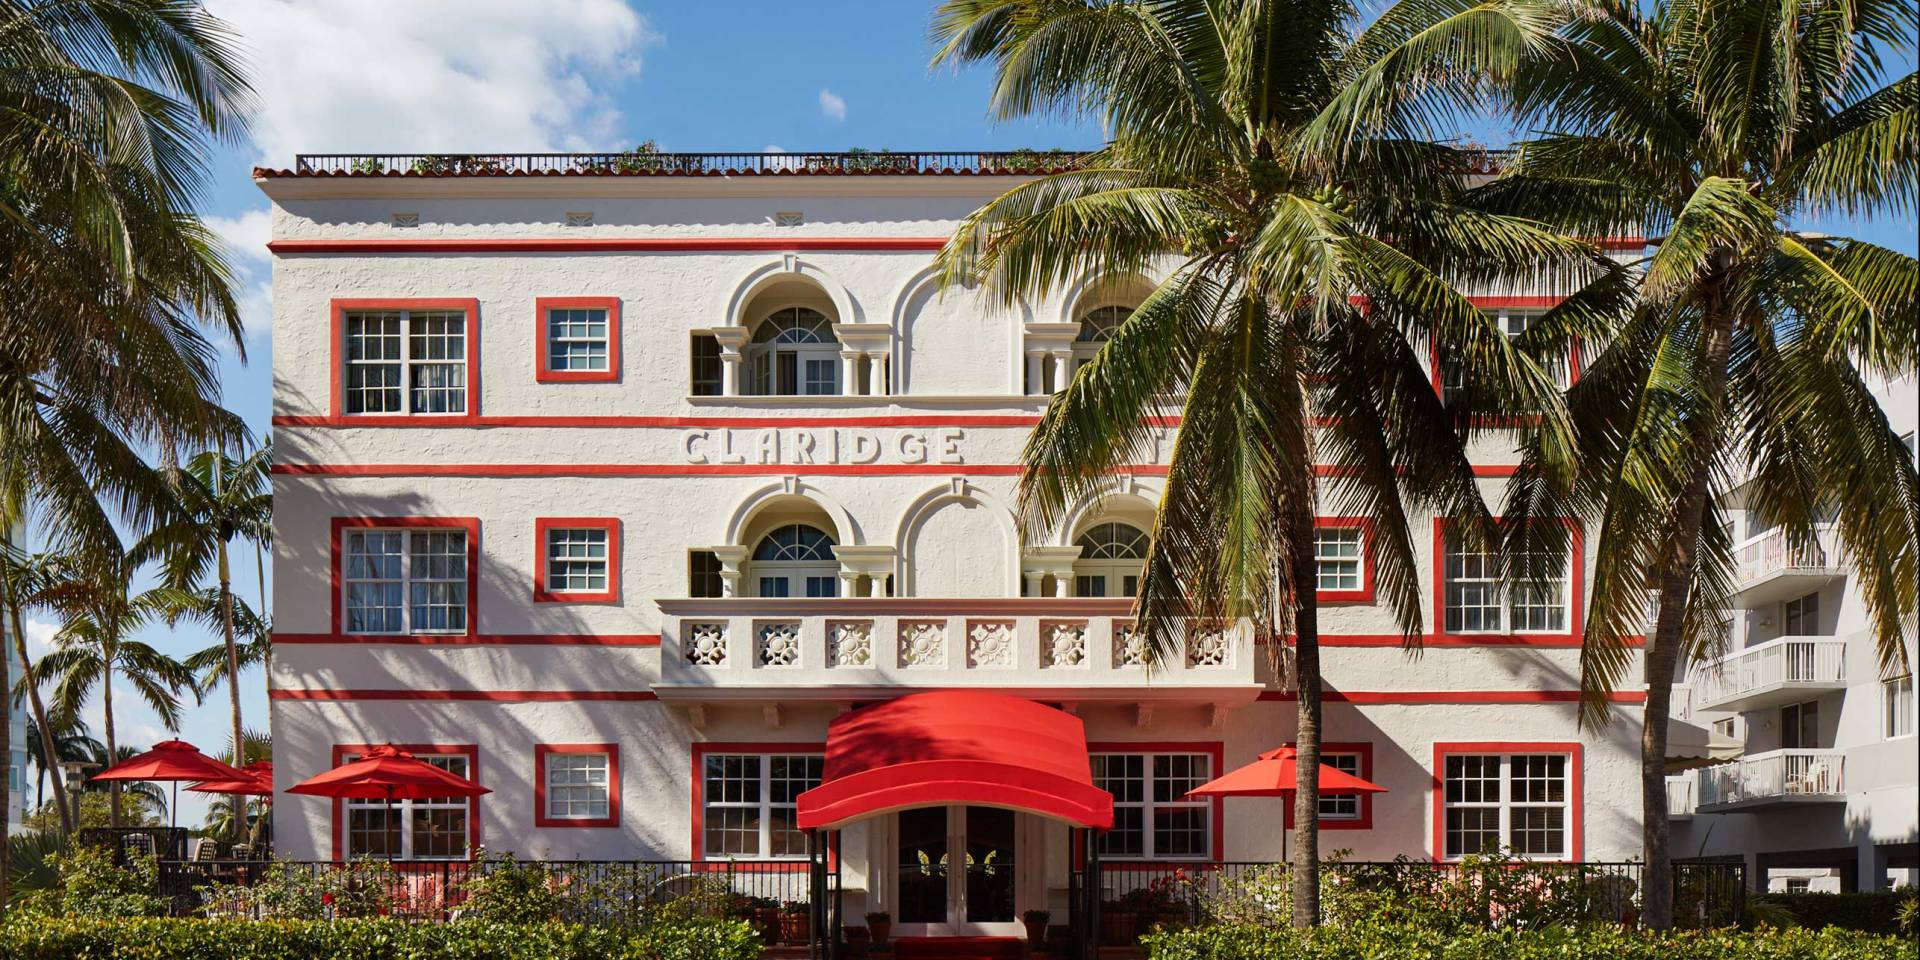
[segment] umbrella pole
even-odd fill
[[[170,805],[170,818],[172,827],[177,829],[178,800],[179,782],[178,780],[172,781],[172,802]]]
[[[387,844],[388,861],[390,865],[395,861],[395,848],[401,839],[399,826],[394,822],[393,787],[389,785],[385,787],[386,797],[387,825],[392,832],[391,836]]]

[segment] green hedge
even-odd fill
[[[250,921],[162,918],[106,920],[55,918],[17,913],[0,927],[0,956],[12,960],[528,960],[758,960],[762,945],[750,926],[742,921],[709,919],[663,922],[637,934],[570,924],[507,924],[468,920],[445,923],[421,923],[387,919],[316,921]]]
[[[1341,929],[1329,928],[1302,935],[1289,930],[1241,925],[1220,925],[1157,934],[1145,939],[1149,960],[1479,960],[1915,960],[1920,950],[1911,939],[1870,935],[1851,931],[1796,929],[1756,932],[1710,931],[1655,935],[1607,927],[1573,930],[1555,927],[1529,932],[1443,932],[1414,927],[1377,926]]]
[[[1750,899],[1757,913],[1764,915],[1768,907],[1784,908],[1796,924],[1809,927],[1835,927],[1884,934],[1899,933],[1898,914],[1902,903],[1915,897],[1912,890],[1844,893],[1775,893],[1755,895]]]

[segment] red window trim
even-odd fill
[[[480,774],[479,748],[474,744],[385,744],[415,755],[465,755],[468,760],[468,779],[484,784]],[[346,859],[344,841],[345,820],[343,799],[331,799],[332,830],[331,843],[332,860],[338,861]],[[472,859],[481,847],[481,796],[468,799],[469,837],[468,859]],[[334,744],[331,754],[332,767],[338,767],[344,763],[344,756],[362,754],[380,744]],[[407,860],[399,863],[442,862],[435,860]]]
[[[578,744],[536,744],[534,756],[535,824],[536,828],[599,828],[618,827],[620,820],[622,784],[619,759],[619,745],[615,743],[582,743]],[[547,758],[554,754],[572,755],[589,754],[605,754],[608,759],[608,815],[604,818],[579,818],[553,817],[548,814],[547,797]]]
[[[396,517],[350,516],[332,518],[330,525],[330,585],[332,592],[331,615],[331,633],[344,637],[345,609],[342,531],[349,528],[436,528],[465,530],[467,537],[467,625],[464,633],[431,634],[353,634],[354,637],[408,637],[423,636],[476,637],[478,619],[477,588],[480,524],[478,517],[428,517],[418,516]]]
[[[1583,811],[1584,805],[1582,744],[1577,741],[1533,741],[1499,742],[1495,741],[1437,742],[1433,746],[1431,818],[1432,822],[1432,840],[1431,857],[1434,862],[1448,862],[1445,851],[1445,758],[1457,754],[1533,754],[1556,753],[1569,755],[1568,849],[1566,857],[1560,860],[1539,860],[1531,862],[1554,863],[1580,862],[1583,854]]]
[[[1135,754],[1176,753],[1207,754],[1211,759],[1212,776],[1216,778],[1224,774],[1224,747],[1222,741],[1100,741],[1087,743],[1089,758],[1094,754]],[[1224,861],[1224,798],[1216,796],[1212,800],[1212,818],[1210,860],[1216,862]],[[1117,869],[1154,869],[1169,863],[1182,863],[1178,858],[1128,859],[1102,857],[1102,866]]]
[[[1479,310],[1511,309],[1528,310],[1550,310],[1567,298],[1557,295],[1538,296],[1500,296],[1468,297],[1469,302]],[[1577,337],[1568,344],[1568,387],[1578,383],[1581,377],[1582,345]],[[1429,346],[1429,375],[1436,395],[1444,395],[1438,346],[1436,342]],[[1496,421],[1487,425],[1499,426],[1505,421],[1517,421],[1522,418],[1507,418],[1492,417],[1483,419]]]
[[[826,743],[819,741],[770,742],[726,742],[704,741],[692,744],[690,792],[691,801],[690,816],[691,830],[689,860],[705,863],[708,859],[704,851],[704,760],[710,754],[744,754],[825,755]],[[794,859],[795,870],[805,870],[808,862],[803,858]]]
[[[1363,517],[1328,516],[1315,518],[1315,529],[1359,529],[1361,533],[1362,565],[1362,589],[1353,591],[1333,590],[1316,590],[1316,602],[1335,604],[1365,604],[1374,602],[1376,597],[1375,579],[1374,528],[1372,519]]]
[[[536,381],[543,383],[587,382],[618,382],[621,375],[621,303],[618,297],[592,296],[538,297],[535,301],[536,322],[535,329]],[[607,311],[608,327],[608,369],[604,371],[553,370],[549,366],[548,342],[548,312],[554,309],[603,309]]]
[[[621,523],[617,517],[557,517],[535,519],[535,574],[533,586],[533,600],[537,603],[617,603],[620,598]],[[553,591],[548,589],[548,534],[556,529],[602,529],[608,532],[608,589],[604,591]]]
[[[334,298],[330,302],[329,381],[329,420],[342,425],[353,425],[363,417],[385,421],[398,421],[411,425],[422,421],[465,426],[471,424],[479,415],[481,361],[478,322],[478,298]],[[344,408],[344,313],[350,310],[459,310],[465,314],[466,366],[466,411],[458,415],[426,414],[396,414],[348,415]]]
[[[1355,754],[1359,756],[1359,778],[1374,782],[1373,745],[1371,741],[1326,741],[1321,744],[1322,754],[1330,753]],[[1370,830],[1373,826],[1373,804],[1374,794],[1361,792],[1358,796],[1358,818],[1353,820],[1320,818],[1319,827],[1322,832],[1334,830]],[[1285,803],[1285,829],[1292,830],[1296,821],[1294,804],[1290,798]],[[1286,746],[1296,746],[1292,741]]]
[[[1503,637],[1513,638],[1519,642],[1529,642],[1557,638],[1579,638],[1583,633],[1584,578],[1584,527],[1575,519],[1560,520],[1571,528],[1569,565],[1568,631],[1552,633],[1526,632],[1485,633],[1448,633],[1445,628],[1445,538],[1449,521],[1445,518],[1434,518],[1432,568],[1433,634],[1443,642],[1471,644],[1476,638]]]

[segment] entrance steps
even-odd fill
[[[1024,955],[1024,940],[1016,937],[908,937],[894,939],[893,944],[895,960],[1021,960]]]

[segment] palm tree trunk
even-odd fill
[[[1319,769],[1321,752],[1322,682],[1318,641],[1315,561],[1312,547],[1314,525],[1311,486],[1303,483],[1304,491],[1297,492],[1290,527],[1295,643],[1295,677],[1297,700],[1296,741],[1296,778],[1294,802],[1295,832],[1292,869],[1292,923],[1297,929],[1318,926],[1320,915],[1320,860],[1318,852]]]
[[[57,763],[58,755],[53,735],[25,643],[20,609],[10,581],[6,581],[0,588],[5,590],[5,598],[16,655],[22,667],[22,681],[26,688],[30,710],[40,735],[43,762],[41,772],[43,777],[50,772],[45,767]],[[70,835],[75,827],[60,774],[53,772],[51,777],[55,804],[59,810],[62,835]],[[11,690],[7,694],[11,701]]]
[[[222,610],[228,681],[230,696],[234,767],[244,766],[244,734],[240,688],[238,682],[238,657],[234,634],[234,618],[227,542],[223,539],[218,544],[219,585]],[[235,803],[234,807],[233,826],[233,844],[243,843],[246,834],[247,818],[244,804]]]
[[[3,684],[9,672],[0,666],[0,773],[7,774],[0,777],[0,920],[4,919],[8,898],[8,876],[10,864],[9,838],[11,830],[11,799],[12,788],[11,767],[13,746],[11,737],[13,701],[10,685]]]
[[[1732,252],[1722,251],[1713,258],[1713,272],[1703,284],[1704,337],[1700,347],[1702,411],[1693,426],[1694,458],[1692,473],[1675,506],[1673,533],[1659,581],[1660,598],[1653,635],[1643,652],[1646,689],[1641,744],[1644,878],[1642,896],[1644,926],[1658,931],[1673,925],[1673,876],[1665,773],[1672,686],[1682,648],[1682,633],[1697,564],[1711,472],[1724,432],[1722,425],[1733,318],[1724,293]]]
[[[104,720],[104,737],[108,766],[117,761],[117,742],[112,697],[112,658],[106,660],[106,668],[102,672],[102,689]],[[121,783],[116,780],[109,780],[109,826],[117,830],[122,826],[121,809]]]

